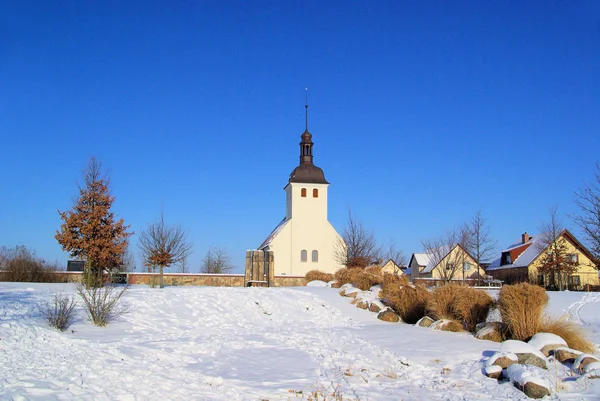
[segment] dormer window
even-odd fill
[[[511,264],[513,263],[512,258],[510,254],[510,252],[503,252],[501,258],[501,266],[504,265]]]

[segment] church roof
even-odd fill
[[[269,246],[272,241],[277,235],[284,227],[287,223],[289,221],[285,217],[269,235],[258,248],[259,250],[263,250],[265,248]]]
[[[290,173],[289,182],[300,183],[307,183],[326,184],[330,183],[326,181],[323,170],[313,164],[301,164]]]

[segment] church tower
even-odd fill
[[[340,236],[328,221],[328,192],[329,183],[325,178],[323,170],[314,164],[312,135],[308,130],[308,104],[305,105],[306,121],[305,131],[301,134],[299,164],[291,173],[287,184],[284,188],[286,195],[286,216],[258,249],[273,251],[275,260],[275,275],[304,275],[311,270],[318,270],[331,273],[342,267],[336,260],[336,251],[343,242]]]

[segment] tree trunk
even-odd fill
[[[160,266],[160,287],[161,289],[164,288],[163,275],[163,266]]]

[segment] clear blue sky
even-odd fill
[[[310,127],[315,143],[315,163],[323,169],[329,182],[329,220],[341,232],[349,209],[384,242],[392,238],[407,256],[421,250],[420,240],[437,235],[466,220],[481,207],[500,246],[511,244],[524,231],[535,234],[552,206],[557,204],[567,226],[573,228],[566,214],[574,212],[573,191],[593,175],[600,142],[600,1],[475,1],[469,2],[333,1],[189,1],[91,2],[1,1],[0,10],[0,246],[26,245],[48,260],[68,260],[53,237],[61,222],[56,209],[69,209],[77,193],[76,184],[89,157],[95,154],[110,171],[116,211],[137,233],[158,216],[163,205],[167,221],[185,225],[195,246],[190,268],[196,272],[209,245],[227,247],[241,272],[245,250],[258,246],[285,214],[284,184],[298,161],[298,143],[304,127],[304,87],[309,87]]]

